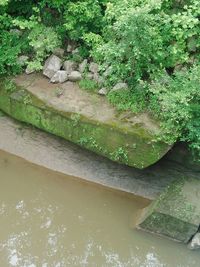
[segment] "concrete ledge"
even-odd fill
[[[179,179],[171,184],[163,194],[148,207],[144,210],[137,228],[168,237],[172,239],[186,243],[192,238],[194,234],[198,231],[200,223],[200,180],[192,178],[184,178]]]
[[[29,123],[39,128],[73,142],[96,153],[104,156],[114,161],[138,168],[142,169],[158,161],[170,148],[167,144],[155,141],[155,137],[160,131],[158,123],[153,120],[146,114],[135,115],[126,113],[120,114],[101,96],[93,95],[79,89],[77,85],[70,83],[66,83],[62,85],[55,85],[49,84],[47,80],[39,75],[23,75],[14,79],[14,84],[9,84],[9,81],[3,81],[0,86],[0,108],[9,115],[21,121]],[[63,97],[57,97],[55,91],[58,90],[63,90]]]

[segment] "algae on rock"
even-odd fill
[[[174,182],[167,188],[165,192],[161,194],[159,198],[153,202],[150,206],[144,209],[139,222],[137,228],[154,233],[168,237],[181,242],[187,243],[197,231],[199,227],[200,223],[200,209],[199,200],[200,184],[200,180],[195,179],[191,178],[182,177]]]
[[[18,120],[29,123],[39,128],[73,142],[81,146],[120,163],[142,169],[158,161],[169,150],[170,146],[161,142],[155,141],[156,134],[161,132],[158,124],[146,114],[132,115],[127,118],[126,114],[119,115],[115,109],[104,99],[97,95],[92,95],[79,89],[78,84],[66,83],[60,85],[63,92],[62,97],[55,97],[55,91],[58,85],[49,84],[47,79],[36,73],[31,75],[22,75],[12,80],[16,85],[16,90],[11,92],[5,89],[5,84],[1,81],[0,90],[0,108],[6,113]]]

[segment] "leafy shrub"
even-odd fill
[[[34,8],[35,14],[32,15],[29,20],[25,20],[17,19],[14,20],[14,25],[18,26],[21,30],[23,30],[27,29],[28,31],[28,41],[29,45],[32,49],[32,61],[28,61],[28,66],[29,70],[37,71],[42,69],[43,65],[43,62],[46,58],[53,50],[61,45],[60,39],[54,29],[50,27],[48,27],[41,23],[41,19],[39,15],[39,10],[36,8]]]
[[[193,0],[191,5],[185,5],[184,8],[177,13],[171,9],[170,4],[167,9],[163,9],[167,1],[152,1],[137,1],[132,1],[119,11],[117,11],[118,17],[115,17],[113,9],[117,5],[112,5],[107,12],[108,21],[114,22],[108,26],[105,35],[105,42],[93,51],[93,55],[102,63],[108,65],[112,65],[114,74],[118,80],[127,80],[128,84],[134,86],[141,79],[147,80],[153,72],[155,73],[161,69],[165,69],[170,72],[177,65],[185,64],[189,63],[191,53],[199,51],[200,37],[200,29],[199,25],[200,5],[199,1]],[[189,49],[189,43],[193,47]]]
[[[166,74],[160,76],[149,84],[148,85],[150,96],[150,105],[151,111],[155,115],[162,121],[161,125],[164,131],[164,135],[160,138],[169,143],[173,143],[178,139],[182,141],[187,141],[190,145],[191,148],[195,149],[198,153],[200,158],[200,97],[200,92],[199,88],[200,80],[200,65],[198,65],[193,67],[189,70],[183,70],[175,73],[174,77],[170,77],[170,76]]]
[[[97,91],[99,87],[97,83],[98,82],[93,81],[95,80],[88,79],[84,79],[80,81],[79,84],[80,88],[84,89],[91,92]]]

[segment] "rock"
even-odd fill
[[[160,195],[158,199],[152,202],[150,206],[143,210],[140,221],[139,222],[137,228],[150,232],[159,234],[181,242],[188,243],[198,230],[200,221],[200,206],[199,202],[200,188],[200,180],[193,178],[182,177],[174,182]]]
[[[62,63],[62,62],[60,58],[54,55],[52,55],[46,60],[43,70],[43,75],[44,75],[51,79],[54,75],[55,73],[61,69]]]
[[[61,48],[56,48],[53,52],[53,54],[61,58],[65,55],[64,54],[65,50]]]
[[[74,49],[72,45],[70,44],[68,44],[67,48],[67,52],[70,53],[72,53],[73,49]]]
[[[79,53],[79,49],[77,48],[75,48],[72,52],[73,56],[74,55]]]
[[[3,81],[0,80],[0,109],[14,118],[31,124],[41,129],[59,136],[69,141],[71,141],[98,154],[123,164],[141,169],[145,168],[153,164],[163,157],[170,148],[168,144],[162,143],[154,137],[162,133],[157,121],[150,117],[148,113],[144,114],[134,114],[128,113],[120,118],[118,113],[108,102],[104,97],[96,97],[84,90],[79,90],[78,85],[67,81],[67,82],[61,85],[49,84],[49,80],[36,73],[30,76],[23,74],[16,77],[12,77],[12,81],[17,85],[16,89],[16,93],[11,90],[7,90]],[[61,87],[66,92],[63,98],[57,99],[55,94],[57,89]],[[79,142],[83,135],[85,140],[95,140],[91,146],[88,142]],[[136,176],[141,173],[136,170]],[[18,98],[20,91],[22,95]],[[182,173],[178,172],[178,176]],[[171,171],[168,176],[171,176]],[[140,183],[143,184],[143,179]]]
[[[29,56],[23,55],[22,55],[18,57],[17,62],[20,66],[25,66],[27,63],[29,58],[27,57]]]
[[[50,82],[55,83],[63,83],[68,80],[68,74],[67,72],[63,70],[59,70],[59,71],[55,73],[53,77],[51,78]]]
[[[78,67],[78,64],[75,62],[70,60],[66,60],[63,65],[64,65],[64,68],[67,72],[69,75],[72,71],[76,71]]]
[[[15,35],[21,36],[22,35],[22,31],[18,29],[10,29],[10,33],[17,34]]]
[[[103,77],[107,78],[108,77],[112,74],[112,66],[110,66],[104,71],[103,76]]]
[[[30,68],[28,65],[25,71],[26,74],[28,75],[34,73],[35,71],[31,69]]]
[[[82,76],[80,72],[76,71],[72,71],[69,75],[68,77],[69,81],[76,82],[81,80],[82,78]]]
[[[87,60],[86,58],[84,61],[83,59],[83,62],[79,64],[79,72],[84,73],[86,70],[88,61]]]
[[[198,39],[195,37],[193,36],[188,39],[187,47],[189,51],[189,52],[193,52],[193,53],[197,51],[198,43]]]
[[[191,241],[188,245],[188,248],[192,250],[200,249],[200,233],[198,232],[199,233],[195,234]]]
[[[91,64],[90,62],[89,71],[92,72],[94,75],[94,73],[98,73],[99,71],[99,65],[96,63],[92,62]]]
[[[106,88],[101,88],[98,92],[99,95],[103,95],[104,96],[108,94],[106,93],[108,93]]]
[[[105,82],[103,77],[101,77],[98,73],[94,73],[93,76],[94,81],[95,81],[100,85],[104,83]]]
[[[92,73],[87,73],[86,78],[87,79],[92,80],[94,76]]]
[[[112,88],[111,92],[122,90],[128,90],[128,86],[127,83],[120,82],[122,83],[118,83]]]

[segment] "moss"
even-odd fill
[[[93,119],[90,119],[78,113],[67,112],[63,112],[59,110],[55,110],[51,105],[48,105],[39,99],[24,88],[17,86],[14,91],[7,91],[4,83],[0,84],[0,109],[18,120],[29,123],[39,128],[66,139],[106,157],[118,162],[139,168],[143,168],[157,161],[163,155],[166,150],[166,144],[160,143],[152,143],[152,135],[140,127],[127,127],[127,124],[120,122],[113,122],[101,123]]]
[[[190,179],[186,177],[181,177],[172,183],[160,196],[157,200],[156,200],[145,210],[140,223],[139,228],[163,235],[184,242],[188,242],[198,229],[200,220],[200,206],[198,196],[195,192],[198,192],[200,188],[200,181],[194,179]]]
[[[140,225],[141,228],[154,233],[165,236],[172,239],[186,243],[187,243],[196,232],[198,230],[198,226],[197,228],[196,225],[189,223],[190,222],[180,220],[175,217],[171,216],[166,216],[166,215],[162,213],[154,212]]]

